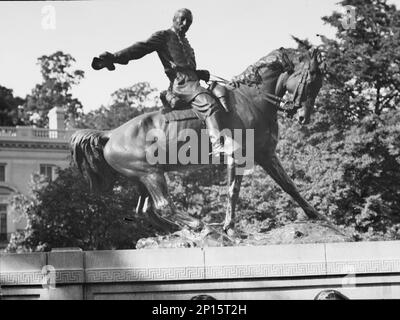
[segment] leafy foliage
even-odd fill
[[[208,222],[220,221],[221,213],[224,212],[226,197],[226,171],[224,166],[210,166],[196,171],[180,172],[172,172],[168,173],[168,185],[171,196],[178,209],[198,218],[202,218]]]
[[[75,167],[71,167],[63,170],[59,170],[57,179],[47,183],[39,176],[35,176],[31,194],[28,198],[17,194],[13,201],[15,210],[19,210],[27,221],[27,226],[25,230],[14,233],[7,248],[8,252],[39,251],[46,251],[56,247],[79,247],[85,250],[94,250],[118,248],[132,248],[139,238],[155,234],[141,216],[134,216],[134,209],[138,196],[136,188],[123,179],[119,180],[112,193],[106,194],[94,194],[90,192],[88,186]],[[135,217],[135,221],[130,223],[124,222],[124,217]]]
[[[20,110],[17,108],[24,103],[23,99],[19,97],[14,97],[13,90],[2,86],[0,86],[0,126],[8,126],[21,125],[24,123],[20,117]]]
[[[78,85],[84,76],[84,71],[71,68],[76,61],[70,54],[66,54],[61,51],[58,51],[48,56],[44,55],[38,58],[38,64],[40,65],[43,82],[35,86],[30,95],[27,95],[25,107],[26,121],[39,127],[44,127],[48,124],[47,115],[48,111],[55,106],[65,107],[66,115],[70,115],[77,119],[82,109],[82,104],[78,99],[72,97],[71,90],[74,85]]]
[[[329,65],[329,74],[326,89],[327,95],[323,103],[327,108],[335,110],[342,115],[336,120],[357,121],[372,113],[379,114],[385,111],[395,109],[400,102],[400,71],[399,67],[400,59],[398,54],[400,47],[400,13],[394,5],[390,5],[384,0],[346,0],[339,3],[343,6],[351,6],[355,8],[356,18],[355,29],[344,29],[341,20],[341,14],[337,12],[328,17],[323,17],[324,21],[337,29],[336,36],[338,40],[332,40],[322,37],[323,45]]]

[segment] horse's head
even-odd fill
[[[306,53],[300,61],[295,67],[294,72],[288,76],[286,83],[286,90],[293,95],[294,108],[300,110],[298,113],[298,121],[302,124],[309,124],[311,114],[314,107],[315,100],[321,87],[326,66],[324,61],[323,61],[321,53],[318,48],[314,47],[306,51]]]
[[[289,116],[293,115],[297,110],[301,109],[297,116],[300,123],[305,124],[309,122],[314,105],[315,100],[320,89],[325,71],[325,63],[322,59],[322,55],[318,48],[312,47],[295,38],[303,44],[307,46],[299,59],[298,54],[299,50],[281,48],[273,51],[250,66],[238,76],[234,77],[230,84],[234,87],[238,87],[241,83],[251,87],[252,85],[262,89],[264,99],[277,107],[280,107],[280,103],[285,100],[281,98],[285,92],[291,93],[293,97],[291,101],[287,101],[294,105],[289,109],[285,109]]]

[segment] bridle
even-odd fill
[[[300,72],[300,79],[297,83],[296,87],[292,95],[291,99],[287,99],[283,97],[280,97],[274,94],[268,93],[263,94],[264,99],[276,107],[280,111],[284,112],[288,118],[292,118],[297,112],[301,107],[301,99],[304,94],[308,84],[311,82],[310,71],[310,63],[308,62],[303,65],[303,67]],[[286,79],[286,83],[290,77],[290,76]],[[299,73],[297,72],[293,76]]]
[[[297,83],[296,87],[290,99],[286,99],[285,97],[279,97],[278,95],[270,93],[261,93],[262,97],[271,104],[277,108],[277,110],[282,111],[288,118],[292,118],[297,112],[301,107],[301,99],[303,96],[308,85],[311,81],[310,72],[310,61],[309,61],[303,65],[301,71],[297,71],[292,74],[290,74],[294,71],[289,68],[284,67],[283,71],[289,74],[289,76],[286,80],[286,83],[291,75],[294,76],[300,73],[300,79]],[[220,82],[225,84],[225,85],[229,83],[229,81],[213,74],[212,76],[217,79],[216,82]],[[259,90],[259,81],[249,81],[247,80],[246,84],[252,86],[250,85],[255,85]],[[257,75],[260,80],[261,78],[257,70],[256,77]],[[286,66],[288,65],[287,61],[284,61]],[[275,93],[279,91],[276,87]],[[280,85],[277,83],[277,87]]]

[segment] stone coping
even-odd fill
[[[400,241],[382,241],[378,242],[363,242],[254,246],[168,249],[81,251],[63,251],[44,253],[0,254],[0,284],[9,286],[20,285],[41,285],[47,270],[52,270],[55,274],[57,284],[145,282],[217,280],[273,279],[335,276],[353,274],[369,274],[400,273]]]

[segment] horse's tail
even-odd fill
[[[72,159],[79,170],[89,184],[92,191],[99,192],[108,190],[112,188],[116,179],[117,173],[106,161],[104,157],[103,150],[109,138],[104,131],[92,130],[79,130],[73,134],[70,140],[71,152]]]

